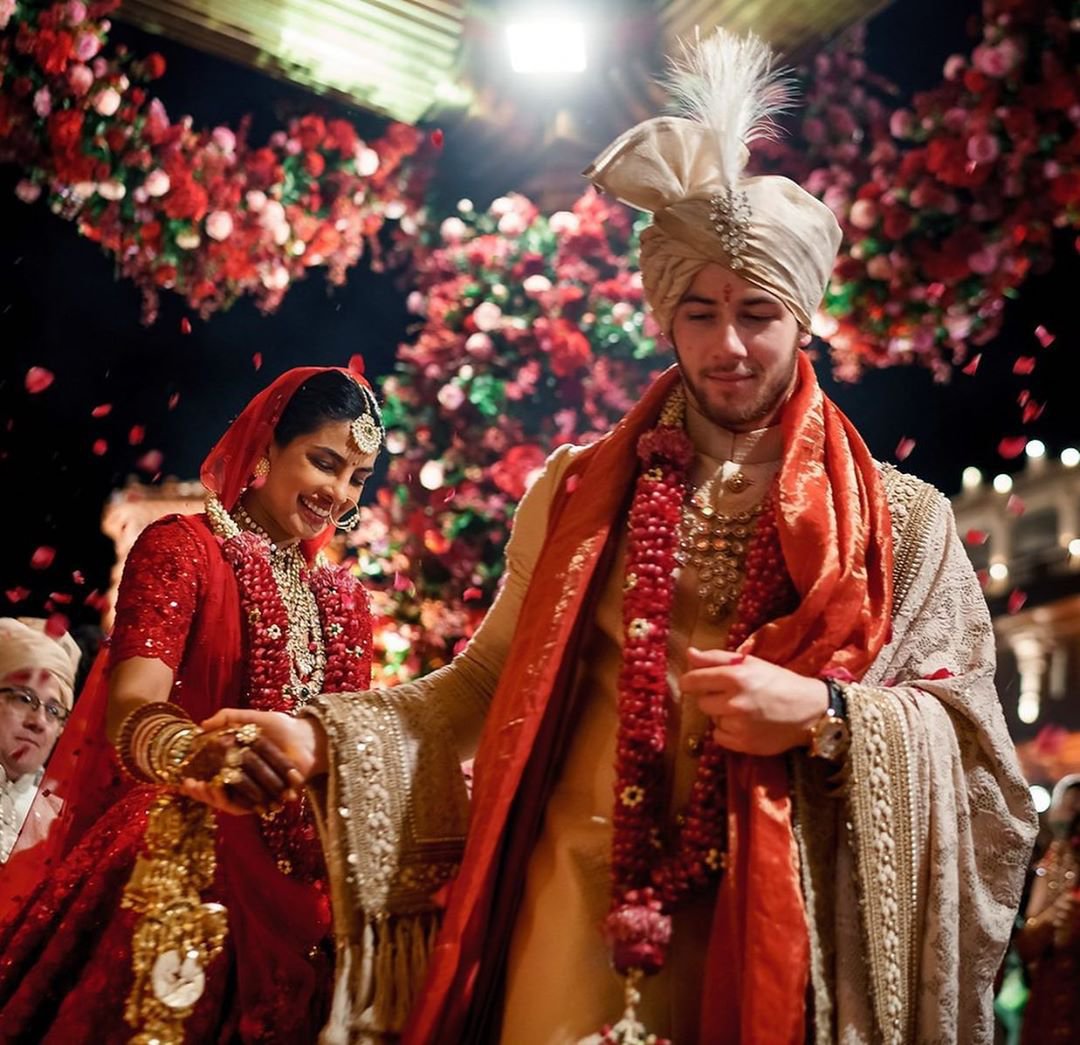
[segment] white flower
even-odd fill
[[[168,192],[171,186],[171,182],[169,176],[163,169],[158,168],[151,171],[147,174],[143,184],[143,188],[149,197],[158,197],[162,196]]]
[[[450,217],[445,219],[440,227],[440,234],[443,240],[449,243],[455,243],[459,242],[467,235],[468,229],[464,222],[460,218],[454,217]]]
[[[541,294],[551,290],[552,285],[550,280],[545,276],[541,274],[533,274],[525,279],[522,285],[523,289],[527,296],[536,298]]]
[[[549,229],[558,236],[565,233],[576,234],[580,227],[580,222],[577,216],[571,212],[565,210],[556,212],[549,218]]]
[[[268,200],[262,209],[260,221],[264,228],[272,230],[278,226],[285,223],[285,211],[283,206],[278,200]]]
[[[288,286],[290,279],[288,271],[283,265],[277,265],[268,271],[262,274],[261,280],[268,289],[275,290],[283,290]]]
[[[107,117],[114,115],[120,106],[122,100],[120,93],[111,87],[106,87],[95,96],[93,103],[95,109],[99,114]]]
[[[504,214],[500,219],[498,225],[498,231],[503,235],[513,237],[521,234],[526,230],[527,225],[521,214],[515,211]]]
[[[442,462],[437,460],[429,460],[422,467],[419,474],[419,481],[426,490],[435,490],[440,489],[443,483],[445,472]]]
[[[115,180],[110,180],[99,183],[97,190],[98,194],[104,198],[111,201],[117,201],[123,199],[126,194],[126,188],[123,183]]]
[[[356,170],[358,175],[362,177],[369,177],[376,173],[380,164],[379,154],[373,149],[366,147],[361,147],[358,151],[356,157]]]
[[[205,220],[206,235],[215,240],[220,241],[227,239],[233,230],[233,220],[230,214],[225,211],[218,210],[210,213]]]
[[[498,217],[502,217],[514,209],[514,201],[508,197],[504,196],[495,199],[491,204],[489,208],[490,213]]]
[[[503,314],[501,308],[493,302],[483,301],[475,308],[472,314],[473,320],[478,330],[484,332],[490,332],[499,326]]]
[[[257,213],[261,212],[267,203],[267,197],[265,193],[260,190],[254,189],[248,191],[245,196],[245,201],[250,212]]]
[[[177,234],[176,239],[177,246],[185,250],[192,250],[197,248],[201,242],[201,238],[198,234],[191,230],[186,230]]]

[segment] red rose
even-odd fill
[[[153,52],[144,59],[143,64],[145,74],[148,79],[157,79],[164,75],[166,68],[166,59],[159,53]]]
[[[885,213],[883,221],[883,230],[886,236],[894,241],[902,238],[910,230],[912,223],[912,216],[908,210],[900,208],[889,208]]]
[[[500,490],[515,500],[519,500],[526,492],[526,481],[530,474],[543,465],[545,458],[543,450],[535,444],[525,444],[512,447],[504,456],[491,467],[491,479]]]
[[[53,111],[48,118],[48,134],[54,153],[69,153],[80,145],[84,118],[83,112],[75,109]]]
[[[195,180],[180,161],[166,164],[166,170],[170,178],[170,188],[163,198],[162,207],[167,216],[173,219],[190,219],[197,222],[204,217],[208,209],[208,198],[206,190]]]
[[[305,154],[304,161],[305,170],[313,177],[318,177],[322,175],[325,169],[325,160],[321,153],[315,151],[311,151]]]
[[[45,72],[51,75],[58,75],[64,72],[67,64],[73,53],[74,40],[71,34],[65,31],[56,31],[49,29],[39,30],[34,42],[33,54],[36,61]]]
[[[174,265],[163,265],[156,268],[153,273],[154,282],[161,287],[172,287],[175,283],[177,271]]]
[[[308,115],[301,118],[296,125],[294,134],[300,143],[302,148],[306,150],[312,150],[322,143],[326,135],[326,124],[320,116]]]
[[[115,126],[108,129],[105,136],[106,141],[111,151],[117,153],[122,151],[127,141],[127,133],[124,127]]]
[[[326,148],[334,149],[345,155],[352,155],[359,140],[355,128],[348,121],[340,119],[329,120],[326,126],[327,135]]]
[[[152,221],[142,224],[139,231],[141,240],[144,245],[156,249],[160,247],[160,243],[162,230],[160,223],[156,221]]]
[[[1060,206],[1065,207],[1080,203],[1080,173],[1072,170],[1061,174],[1050,182],[1050,196]]]
[[[552,371],[559,377],[567,377],[589,364],[592,360],[591,346],[587,338],[576,325],[561,317],[545,325],[548,331],[544,331],[539,322],[537,326],[541,328],[540,344],[549,354]]]

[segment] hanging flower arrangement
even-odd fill
[[[633,266],[639,228],[628,210],[589,191],[571,210],[544,217],[522,196],[502,197],[480,214],[466,201],[419,245],[409,306],[417,318],[414,337],[400,347],[395,372],[382,383],[390,460],[387,479],[353,539],[360,570],[375,593],[377,668],[385,681],[406,678],[444,663],[471,635],[494,595],[513,511],[551,449],[565,442],[593,442],[632,406],[639,392],[671,359],[643,305],[641,280]]]
[[[25,172],[15,191],[28,204],[45,195],[55,213],[76,222],[80,233],[97,242],[116,260],[118,275],[133,280],[143,293],[145,322],[155,320],[161,290],[175,291],[203,318],[249,294],[264,312],[275,310],[291,285],[313,267],[325,268],[331,284],[339,285],[367,249],[378,266],[379,232],[389,220],[405,238],[415,230],[416,201],[422,188],[411,178],[408,160],[421,146],[422,135],[412,127],[394,123],[378,141],[364,142],[349,121],[312,115],[293,120],[260,148],[248,144],[246,120],[235,131],[225,126],[196,131],[190,116],[174,121],[146,86],[165,72],[165,61],[158,53],[136,58],[121,47],[107,57],[108,15],[119,0],[87,3],[79,0],[40,5],[0,0],[0,162],[15,163]]]

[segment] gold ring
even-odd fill
[[[254,744],[260,735],[260,729],[255,723],[246,723],[235,730],[235,738],[238,745],[247,747]]]
[[[233,768],[238,767],[243,764],[244,754],[244,748],[239,746],[234,746],[226,750],[224,757],[224,766]]]
[[[224,786],[236,785],[244,779],[244,773],[238,768],[231,766],[225,766],[217,773],[212,782]]]

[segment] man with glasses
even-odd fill
[[[45,765],[62,730],[73,705],[73,688],[80,655],[79,647],[66,632],[54,639],[45,633],[45,621],[31,618],[0,618],[0,864],[7,860],[33,801]]]

